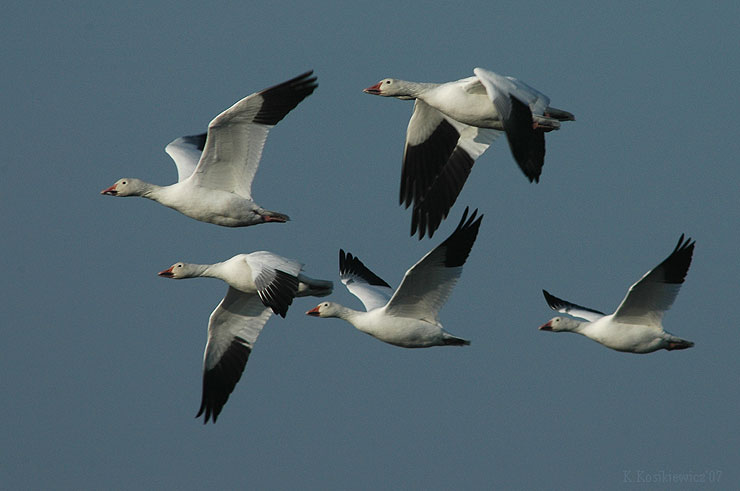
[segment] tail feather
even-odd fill
[[[552,107],[547,107],[545,111],[545,115],[556,119],[560,121],[575,121],[575,116],[570,112],[559,109]]]
[[[470,341],[465,339],[461,338],[445,333],[445,335],[443,339],[444,345],[462,346],[466,345],[470,345]]]
[[[308,296],[323,297],[331,294],[333,290],[333,282],[331,281],[314,279],[302,274],[298,274],[298,280],[299,282],[297,296],[301,297],[304,296]]]
[[[668,346],[664,349],[669,350],[678,350],[690,348],[694,346],[694,343],[690,341],[675,337],[668,340]]]

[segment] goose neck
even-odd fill
[[[403,86],[405,95],[410,98],[414,99],[419,98],[424,94],[435,88],[439,84],[431,83],[417,82],[403,81]]]

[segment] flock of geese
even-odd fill
[[[415,101],[406,134],[400,189],[400,203],[411,208],[411,235],[432,237],[453,206],[475,162],[498,136],[505,134],[515,161],[530,181],[538,182],[545,157],[545,133],[559,129],[561,122],[576,120],[570,112],[550,107],[548,97],[517,79],[476,67],[472,77],[441,84],[412,82],[389,78],[365,89],[364,93]],[[177,165],[178,183],[163,187],[133,178],[123,178],[100,193],[112,196],[138,196],[154,200],[196,220],[228,227],[241,227],[290,220],[286,214],[264,209],[253,200],[251,188],[269,131],[319,86],[311,70],[288,81],[245,97],[211,120],[206,133],[178,138],[164,148]],[[332,293],[334,283],[305,276],[300,262],[265,251],[256,251],[213,264],[176,263],[158,275],[174,279],[209,277],[221,279],[229,286],[225,296],[210,316],[203,365],[202,403],[196,416],[215,422],[241,376],[260,331],[273,313],[284,317],[295,296],[323,297]],[[305,313],[311,316],[342,318],[359,330],[389,344],[407,348],[470,345],[469,341],[446,332],[437,317],[459,278],[476,239],[483,216],[466,208],[454,232],[409,269],[395,290],[350,253],[339,250],[340,281],[362,302],[366,311],[358,311],[327,300]],[[609,315],[562,300],[543,290],[547,304],[555,311],[582,319],[556,316],[538,329],[581,334],[613,350],[637,353],[690,348],[694,344],[662,330],[662,315],[672,304],[691,264],[694,242],[682,235],[671,255],[631,286],[615,313]]]

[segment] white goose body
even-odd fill
[[[469,342],[453,342],[461,339],[447,333],[440,324],[418,319],[396,316],[388,311],[385,306],[365,312],[351,309],[334,303],[335,310],[325,309],[322,314],[332,313],[336,317],[348,322],[361,332],[368,334],[383,342],[405,348],[421,348],[451,344],[469,344]],[[322,315],[322,317],[329,317],[329,315]]]
[[[502,119],[485,90],[480,84],[478,77],[470,77],[456,81],[439,84],[419,84],[418,99],[456,121],[480,128],[487,128],[504,131]],[[418,85],[411,82],[404,83]]]
[[[583,335],[607,347],[617,351],[642,354],[656,351],[660,349],[677,349],[683,340],[672,335],[657,327],[635,324],[631,324],[615,321],[613,313],[592,322],[580,322],[573,319],[567,319],[578,324],[572,324],[568,331]]]
[[[168,186],[160,186],[132,178],[122,178],[100,194],[115,196],[138,196],[150,199],[197,220],[222,226],[239,227],[269,222],[285,222],[290,219],[287,215],[265,209],[255,203],[252,197],[251,186],[259,165],[264,145],[269,131],[317,87],[316,78],[310,76],[312,72],[307,72],[286,82],[250,95],[239,101],[211,121],[205,134],[181,137],[168,144],[165,149],[175,162],[178,172],[178,182]]]
[[[530,181],[538,181],[544,164],[545,146],[544,132],[560,129],[560,121],[575,120],[574,116],[569,112],[549,107],[549,98],[521,81],[480,68],[475,68],[475,76],[441,84],[412,82],[389,78],[363,90],[374,95],[415,100],[414,110],[408,125],[404,150],[400,195],[400,202],[408,207],[413,203],[411,231],[412,236],[418,230],[420,239],[426,234],[431,237],[456,200],[476,160],[502,132],[506,134],[514,159]]]
[[[622,302],[613,314],[607,315],[601,312],[574,304],[556,297],[543,290],[546,301],[553,310],[585,319],[579,320],[567,317],[556,317],[541,326],[539,330],[558,332],[573,332],[587,337],[613,350],[640,354],[649,353],[662,349],[673,350],[690,348],[695,344],[664,331],[662,324],[663,313],[669,309],[675,299],[689,269],[695,243],[681,235],[675,250],[664,261],[644,275],[639,281],[632,285]]]
[[[478,233],[482,215],[476,219],[477,209],[467,220],[467,208],[459,225],[450,237],[427,254],[407,271],[398,289],[394,292],[387,283],[372,272],[357,258],[340,250],[340,277],[348,289],[362,301],[367,311],[354,310],[334,302],[323,302],[306,314],[324,318],[335,317],[347,321],[357,329],[381,341],[404,348],[420,348],[449,345],[469,345],[469,341],[452,335],[445,331],[438,319],[439,311],[446,301],[458,279]]]
[[[285,216],[263,209],[250,200],[231,192],[194,185],[188,181],[179,182],[169,186],[160,186],[140,181],[144,190],[139,196],[150,199],[192,218],[200,221],[228,227],[238,227],[271,221],[283,222],[289,219]],[[129,182],[138,181],[132,178],[124,180]]]
[[[265,251],[258,251],[248,254],[239,254],[225,261],[213,264],[194,264],[179,262],[160,272],[160,276],[176,279],[199,277],[209,277],[221,279],[229,285],[226,295],[209,317],[208,338],[204,354],[202,402],[196,418],[205,413],[204,424],[212,419],[214,423],[241,376],[253,347],[263,327],[273,312],[284,317],[295,296],[321,296],[331,294],[333,287],[332,281],[316,280],[301,273],[302,263]]]

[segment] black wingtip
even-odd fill
[[[432,226],[427,226],[427,215],[420,209],[414,206],[412,213],[410,236],[418,235],[417,239],[422,240],[427,233],[430,239],[435,232],[436,228]]]
[[[477,207],[470,216],[470,218],[466,220],[469,211],[469,207],[466,207],[464,211],[461,219],[455,231],[456,232],[465,229],[469,229],[475,226],[475,232],[477,235],[478,228],[483,217],[482,213],[476,220],[478,212]]]
[[[597,310],[577,305],[557,297],[551,294],[547,291],[543,289],[542,292],[549,307],[553,310],[570,314],[572,309],[576,309],[585,312],[589,312],[601,316],[605,316],[605,313]],[[575,313],[576,316],[583,317],[583,313]]]
[[[311,69],[290,79],[286,81],[273,86],[262,90],[261,93],[263,93],[277,88],[303,86],[308,86],[313,84],[314,88],[318,86],[317,82],[314,84],[317,80],[316,76],[311,77],[314,71]]]
[[[685,233],[682,233],[674,250],[674,253],[682,250],[689,249],[693,252],[694,244],[695,246],[695,241],[693,241],[691,237],[685,237]]]
[[[243,338],[236,336],[229,347],[224,353],[216,366],[203,372],[203,388],[201,405],[195,418],[205,415],[203,423],[207,424],[210,418],[214,424],[219,415],[241,377],[252,350]]]
[[[445,267],[456,267],[461,266],[465,263],[475,241],[479,230],[483,215],[477,216],[479,209],[475,209],[468,219],[469,207],[466,208],[456,229],[441,245],[447,248],[445,263]]]
[[[414,236],[418,230],[420,240],[427,234],[431,238],[433,234],[454,204],[468,177],[474,164],[474,160],[460,145],[460,132],[444,118],[429,136],[421,143],[414,145],[405,145],[399,200],[407,208],[413,203],[411,231],[410,235]]]
[[[430,239],[443,221],[446,219],[450,210],[455,203],[466,181],[470,174],[475,161],[467,151],[460,146],[455,146],[450,154],[442,154],[447,156],[436,171],[427,167],[434,167],[434,165],[424,166],[423,171],[419,170],[411,173],[415,177],[418,188],[415,193],[412,215],[411,236],[415,234],[418,228],[420,241],[426,233]],[[459,133],[455,132],[455,145],[460,143]],[[402,181],[407,173],[406,162],[405,160]],[[431,157],[426,157],[423,161],[425,165],[429,161]],[[418,183],[426,183],[420,187]]]
[[[310,95],[318,86],[317,77],[310,77],[314,70],[311,70],[289,80],[258,92],[264,99],[262,106],[254,119],[256,123],[268,125],[275,125],[280,121],[304,99]]]
[[[389,284],[366,267],[360,259],[350,253],[346,253],[340,248],[339,254],[340,272],[340,276],[347,274],[352,274],[361,278],[369,284],[376,286],[381,286],[391,288]]]
[[[542,291],[546,301],[549,307],[554,310],[558,310],[565,305],[564,301],[558,298],[551,294],[547,291],[543,289]]]
[[[666,272],[665,281],[668,283],[679,284],[684,282],[692,260],[695,244],[691,237],[687,237],[682,233],[672,253],[658,267],[664,267]]]

